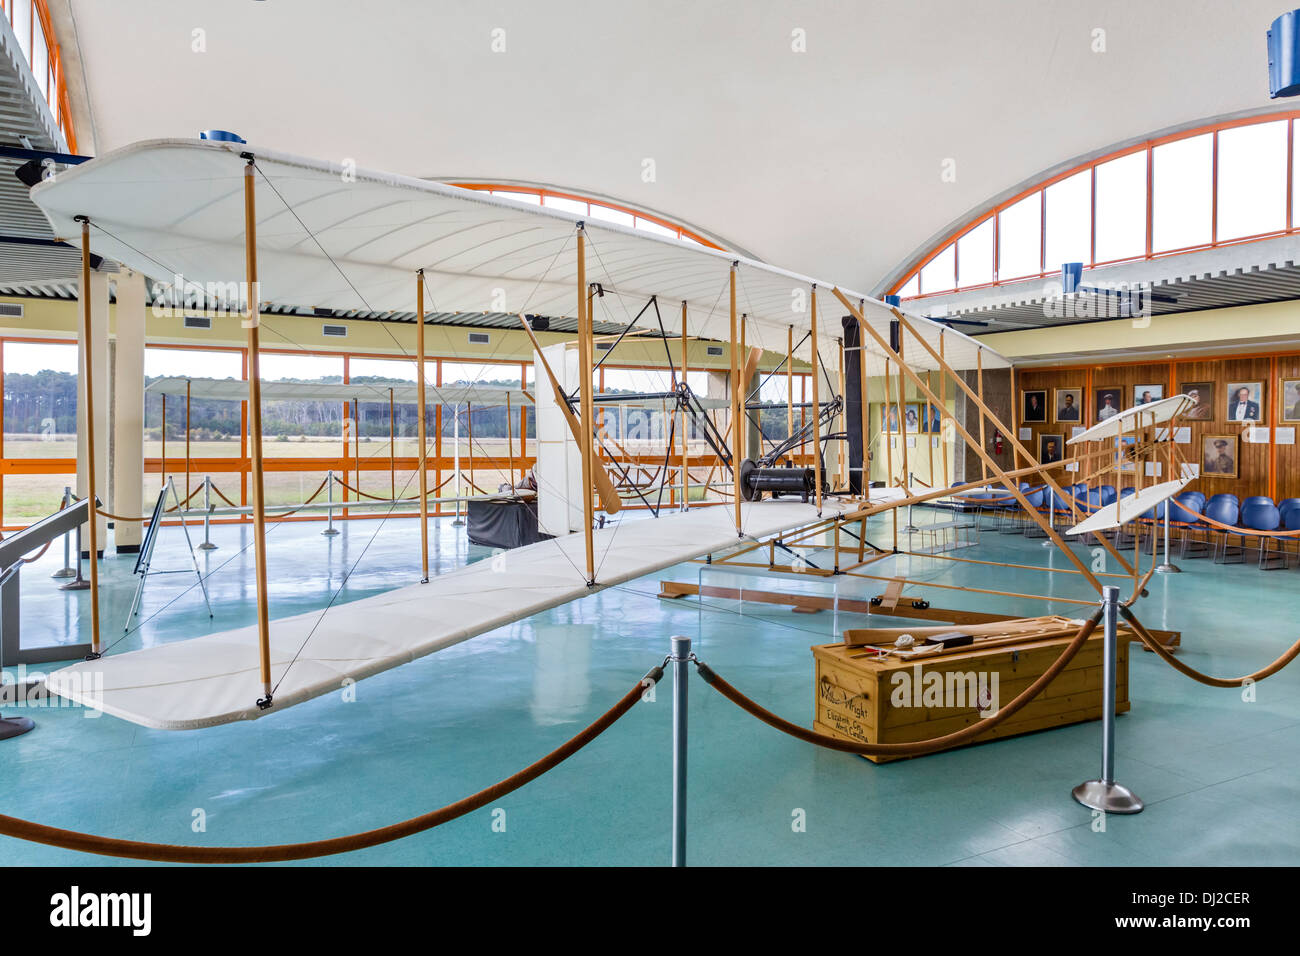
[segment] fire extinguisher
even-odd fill
[[[999,431],[995,431],[993,438],[993,448],[995,453],[999,455],[1003,454],[1003,437]]]

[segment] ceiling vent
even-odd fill
[[[185,315],[183,321],[184,327],[188,329],[195,329],[210,330],[212,327],[212,321],[210,317],[205,316]]]
[[[17,318],[23,317],[24,313],[24,306],[19,303],[0,303],[0,317]]]
[[[720,345],[709,345],[706,349],[707,355],[711,357],[722,357],[724,354],[724,348]]]
[[[483,332],[470,332],[468,335],[468,343],[474,345],[486,345],[490,343],[490,334]]]
[[[326,337],[347,337],[348,329],[346,325],[332,324],[324,324],[322,327],[322,335]]]
[[[613,348],[615,343],[609,342],[596,343],[596,350],[609,352]]]

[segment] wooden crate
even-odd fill
[[[1058,658],[1078,628],[1061,617],[1056,637],[1019,639],[982,648],[977,644],[935,656],[904,660],[894,657],[880,658],[868,647],[846,643],[813,646],[815,729],[824,734],[867,743],[915,742],[942,736],[981,721],[979,701],[951,694],[937,702],[911,696],[910,689],[929,674],[939,674],[945,688],[969,690],[970,680],[959,681],[956,675],[984,673],[987,687],[997,673],[999,706],[1007,704],[1034,681]],[[1009,719],[974,739],[978,742],[1101,718],[1101,705],[1103,637],[1099,628],[1064,670],[1038,696]],[[1116,713],[1129,710],[1128,681],[1129,632],[1121,627],[1117,659]],[[900,707],[894,692],[908,691],[906,700]],[[902,758],[868,757],[878,763]],[[863,631],[854,631],[851,640],[862,641]],[[999,640],[997,635],[986,635],[989,641]]]

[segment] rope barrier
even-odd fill
[[[553,769],[595,739],[636,706],[646,688],[646,680],[657,685],[665,671],[658,665],[631,689],[613,707],[577,735],[526,768],[485,789],[439,809],[388,826],[324,840],[278,845],[204,847],[125,840],[53,827],[0,814],[0,834],[37,843],[99,855],[159,862],[225,864],[282,862],[320,857],[376,846],[426,831],[465,815],[507,795]]]
[[[995,714],[963,729],[939,737],[917,742],[868,744],[834,738],[793,723],[771,712],[743,694],[701,661],[695,661],[701,677],[723,696],[757,719],[788,735],[824,748],[866,756],[909,757],[932,753],[966,743],[994,728],[1024,707],[1058,676],[1083,647],[1100,621],[1103,613],[1099,607],[1085,622],[1057,659],[1027,688]]]
[[[413,502],[419,500],[419,495],[403,497],[394,499],[370,494],[362,491],[358,488],[336,477],[335,482],[347,490],[361,497],[384,502]],[[425,497],[435,494],[455,478],[453,473],[429,491]]]
[[[1178,659],[1149,633],[1128,607],[1121,606],[1120,613],[1138,635],[1144,645],[1176,670],[1197,682],[1210,686],[1224,688],[1233,688],[1260,681],[1278,672],[1300,654],[1300,640],[1296,641],[1289,649],[1269,665],[1249,675],[1237,678],[1216,678],[1199,671]]]

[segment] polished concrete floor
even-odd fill
[[[160,843],[249,844],[312,840],[377,827],[434,809],[505,777],[546,753],[604,711],[667,653],[670,634],[690,635],[701,658],[766,706],[806,725],[812,717],[811,644],[830,641],[838,628],[890,620],[716,600],[667,602],[656,597],[659,577],[699,581],[700,565],[688,565],[583,599],[361,682],[354,701],[324,697],[253,722],[190,732],[154,731],[71,708],[30,708],[37,729],[0,744],[1,813],[67,828]],[[694,864],[1175,865],[1300,863],[1300,663],[1255,687],[1255,699],[1193,683],[1153,656],[1134,650],[1131,670],[1132,711],[1118,719],[1118,778],[1147,801],[1145,813],[1106,819],[1102,833],[1069,789],[1099,772],[1100,724],[1083,724],[881,766],[791,740],[748,717],[697,679],[691,682],[689,857]],[[595,742],[561,767],[495,804],[430,832],[332,861],[371,864],[665,864],[669,854],[671,681]],[[1270,571],[1188,559],[1181,574],[1155,577],[1139,610],[1147,625],[1183,630],[1183,659],[1218,676],[1250,673],[1294,641],[1300,569]],[[412,583],[418,578],[418,527],[411,518],[346,522],[338,538],[321,537],[321,523],[281,523],[268,535],[272,614],[291,615]],[[191,572],[151,578],[139,618],[122,634],[134,584],[130,557],[104,560],[104,632],[112,653],[232,628],[254,621],[248,528],[222,525],[212,531],[219,549],[202,555],[215,616],[210,621]],[[1090,596],[1079,577],[902,555],[874,564],[872,572],[924,581],[1081,598]],[[60,591],[48,575],[63,564],[58,546],[22,574],[24,643],[69,642],[87,625],[88,595]],[[986,533],[965,556],[1065,568],[1065,557],[1035,540]],[[934,606],[1079,615],[1080,606],[934,589],[923,592]],[[120,863],[0,837],[0,861],[10,865]],[[439,571],[491,555],[442,518],[432,536]],[[163,530],[154,568],[184,568],[189,560],[179,528]],[[824,580],[739,581],[748,586],[831,593]],[[839,577],[833,583],[843,597],[877,594],[880,583]],[[732,575],[706,567],[705,584],[739,583]],[[891,538],[887,518],[870,528],[873,539]]]

